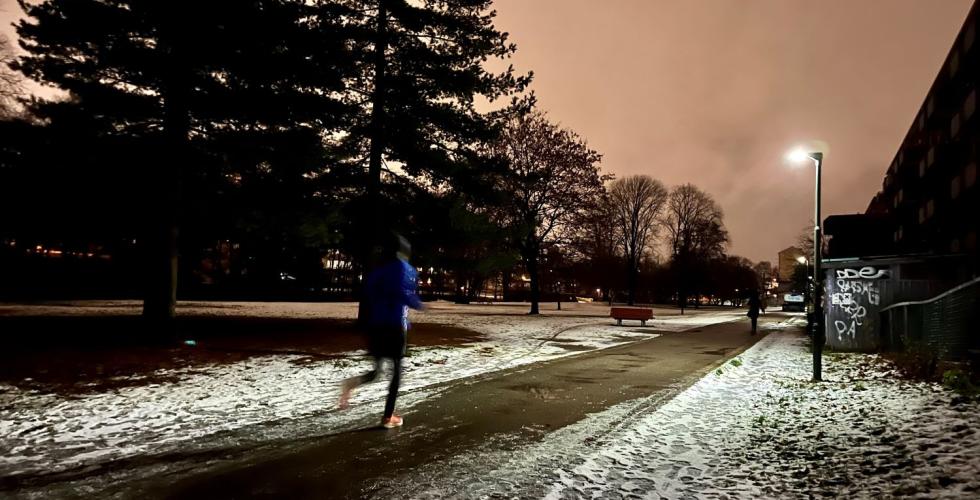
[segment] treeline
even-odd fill
[[[270,294],[289,282],[306,289],[356,292],[360,276],[378,261],[378,244],[394,229],[414,242],[414,264],[425,270],[424,285],[449,283],[460,298],[474,298],[492,288],[524,289],[535,313],[542,295],[581,295],[596,287],[607,297],[614,289],[627,290],[630,301],[712,294],[726,261],[720,209],[692,185],[668,192],[655,181],[633,178],[613,181],[599,170],[600,155],[575,133],[556,124],[535,106],[530,73],[489,69],[488,60],[506,61],[517,49],[496,26],[490,0],[409,1],[405,0],[217,0],[208,2],[137,0],[47,0],[20,4],[28,16],[16,27],[23,56],[4,55],[0,86],[0,235],[8,282],[21,289],[39,281],[20,265],[24,258],[94,259],[98,273],[78,276],[90,286],[142,295],[145,317],[165,327],[173,317],[177,293],[205,288]],[[18,74],[61,91],[57,99],[11,98],[21,85]],[[637,213],[621,211],[638,186],[652,183],[657,206],[645,205]],[[660,240],[671,242],[665,257],[654,252]],[[622,274],[625,284],[608,278]]]
[[[724,226],[722,209],[708,194],[690,183],[670,188],[649,176],[637,175],[612,181],[585,216],[578,221],[565,244],[560,245],[581,288],[594,292],[597,299],[635,303],[675,303],[682,308],[704,304],[739,304],[751,290],[763,290],[772,276],[770,265],[766,262],[755,265],[747,259],[726,254],[730,238]]]

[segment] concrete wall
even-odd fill
[[[874,351],[880,344],[877,326],[880,309],[891,303],[891,292],[890,279],[894,272],[893,266],[885,265],[865,265],[855,262],[839,267],[829,267],[825,276],[826,282],[825,322],[828,346],[840,350]]]
[[[930,295],[931,283],[926,280],[914,280],[902,279],[902,264],[897,262],[863,261],[852,261],[844,263],[831,263],[826,266],[825,283],[825,321],[827,345],[833,349],[849,351],[876,351],[881,347],[880,314],[882,309],[899,301],[920,299]]]

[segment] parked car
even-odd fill
[[[795,293],[788,293],[783,295],[782,311],[796,311],[801,312],[805,310],[805,299],[803,294]]]

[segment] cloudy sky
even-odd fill
[[[775,260],[777,251],[790,245],[813,218],[813,168],[791,168],[783,163],[783,153],[796,143],[825,143],[824,214],[864,212],[970,9],[970,0],[497,0],[498,24],[518,45],[515,65],[536,72],[534,87],[542,107],[556,120],[587,138],[591,146],[604,154],[603,168],[617,175],[648,174],[670,185],[692,182],[713,195],[725,211],[732,238],[731,252],[757,260]]]
[[[670,185],[692,182],[713,195],[723,208],[732,238],[731,252],[756,260],[775,260],[776,251],[790,245],[812,219],[813,177],[811,168],[791,168],[782,161],[784,152],[797,143],[822,144],[826,155],[824,178],[824,214],[861,212],[865,209],[923,99],[971,5],[970,0],[497,0],[498,24],[520,46],[514,62],[519,69],[535,71],[534,91],[553,119],[583,135],[604,157],[603,168],[617,175],[648,174]],[[0,0],[0,33],[14,36],[10,23],[20,14],[15,0]]]

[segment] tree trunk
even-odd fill
[[[538,272],[538,252],[534,249],[529,251],[525,257],[526,267],[530,280],[530,293],[531,307],[529,312],[530,316],[539,314],[539,306],[540,294]]]
[[[178,225],[181,197],[181,187],[187,154],[190,121],[188,101],[189,83],[182,58],[183,52],[178,41],[180,36],[175,35],[167,37],[168,44],[164,46],[169,64],[168,79],[164,86],[163,103],[163,150],[158,159],[153,160],[156,167],[152,178],[153,186],[149,186],[151,207],[149,209],[151,224],[145,243],[146,279],[142,317],[155,335],[170,337],[175,333],[176,299],[178,280]],[[170,27],[176,29],[177,24],[174,19]]]
[[[628,292],[627,304],[631,306],[635,305],[637,282],[637,263],[631,258],[627,258],[628,272],[627,280]]]
[[[387,9],[386,0],[378,0],[378,12],[376,22],[374,56],[372,105],[370,129],[370,143],[367,190],[369,213],[367,240],[364,244],[362,259],[364,270],[361,283],[362,291],[358,311],[358,323],[364,324],[368,318],[367,301],[362,287],[368,276],[380,263],[375,247],[381,242],[382,213],[381,186],[382,162],[386,142],[384,124],[385,88],[387,36]]]
[[[168,185],[159,198],[160,204],[153,209],[151,226],[145,240],[146,276],[142,316],[153,335],[168,336],[174,333],[178,264],[178,227],[176,219],[177,205],[173,186]]]

